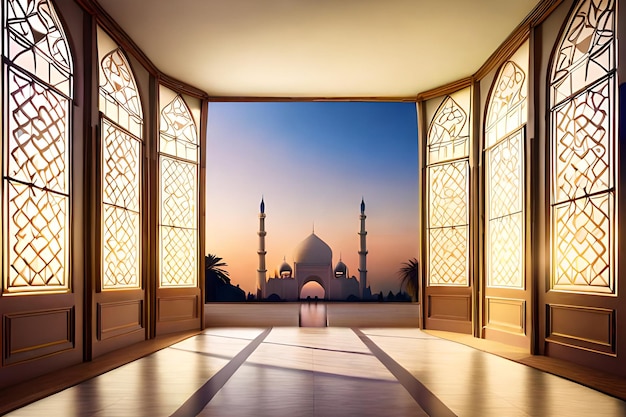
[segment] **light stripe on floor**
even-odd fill
[[[225,366],[212,377],[203,385],[180,407],[170,416],[175,417],[188,417],[195,416],[200,413],[217,393],[231,377],[264,340],[271,331],[269,327],[258,336],[240,352]]]
[[[409,372],[375,344],[375,343],[360,330],[356,328],[351,328],[355,333],[377,358],[394,376],[406,389],[424,411],[428,413],[431,417],[457,417],[448,407]]]

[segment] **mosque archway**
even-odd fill
[[[323,282],[320,278],[316,277],[311,277],[305,281],[300,289],[299,296],[300,299],[307,299],[309,296],[312,300],[316,297],[323,300],[327,298],[327,290],[324,286]]]

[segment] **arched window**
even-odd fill
[[[468,220],[469,134],[468,112],[451,97],[446,97],[435,114],[428,131],[427,171],[428,185],[428,215],[427,219],[428,237],[428,269],[429,285],[467,286],[469,282],[468,277],[468,250],[469,228]],[[459,94],[469,107],[469,88]]]
[[[524,128],[527,118],[527,95],[528,43],[525,43],[512,58],[501,67],[488,103],[485,131],[485,183],[486,187],[485,204],[486,229],[484,238],[485,242],[487,286],[494,287],[523,288],[524,218],[523,212],[524,202],[524,151],[525,133]]]
[[[198,162],[199,158],[198,127],[189,106],[183,97],[162,86],[160,86],[160,130],[159,153],[160,179],[160,222],[159,226],[160,240],[160,287],[193,287],[197,285],[198,265]],[[193,108],[196,112],[196,121],[199,117],[199,100]]]
[[[615,241],[615,167],[616,101],[615,97],[616,81],[616,2],[612,0],[595,1],[584,0],[577,3],[569,18],[552,58],[552,69],[549,75],[550,91],[550,148],[552,168],[551,180],[552,260],[552,289],[601,293],[615,293],[614,261]]]
[[[99,91],[99,105],[101,113],[101,176],[102,198],[101,216],[102,220],[102,272],[101,289],[140,288],[141,213],[141,168],[143,118],[138,91],[132,71],[124,54],[106,34],[99,29],[98,34],[98,49],[100,66]]]
[[[69,208],[70,149],[71,137],[70,113],[72,105],[73,67],[68,42],[54,7],[48,0],[7,0],[3,2],[2,67],[2,162],[3,166],[2,199],[3,292],[8,293],[48,291],[68,291],[70,286],[68,274],[70,213]]]

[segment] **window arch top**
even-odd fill
[[[106,115],[138,137],[141,137],[141,128],[143,121],[142,109],[138,90],[132,70],[124,54],[119,47],[103,56],[100,64],[101,68],[100,93],[105,102],[101,102],[100,108]]]
[[[5,56],[16,65],[29,72],[57,89],[68,97],[72,97],[72,78],[73,66],[69,47],[65,33],[54,8],[48,0],[8,0],[6,7],[6,18],[5,22],[6,34],[3,47]]]
[[[527,96],[526,87],[526,74],[522,68],[513,61],[507,61],[502,68],[495,83],[494,88],[488,107],[486,119],[486,146],[491,146],[499,139],[510,133],[525,123],[527,118],[526,101]]]
[[[527,39],[517,50],[510,59],[501,66],[494,82],[488,99],[484,125],[485,141],[484,147],[488,149],[525,124],[528,117],[528,106],[527,102],[528,90],[529,44]]]
[[[167,135],[177,140],[182,140],[197,145],[197,131],[195,122],[187,105],[181,96],[177,95],[174,99],[161,110],[161,134]]]
[[[467,133],[468,117],[466,112],[452,97],[447,96],[439,107],[434,116],[428,130],[428,163],[435,163],[440,161],[454,159],[467,156],[468,152],[468,142],[469,138]]]
[[[169,155],[193,162],[197,162],[198,158],[198,127],[194,119],[192,112],[184,98],[179,94],[174,95],[171,90],[161,87],[161,97],[164,101],[161,107],[160,116],[160,140],[159,149],[160,153]]]
[[[614,41],[615,25],[615,0],[588,0],[580,2],[571,16],[567,26],[558,44],[558,48],[555,52],[551,78],[552,93],[551,97],[553,106],[575,94],[583,88],[600,79],[615,67],[615,45]]]
[[[429,145],[434,145],[449,142],[462,135],[463,129],[467,121],[467,114],[449,95],[440,106],[431,123],[428,135],[429,141]]]

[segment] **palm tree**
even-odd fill
[[[400,268],[399,273],[401,281],[401,287],[403,284],[406,288],[407,293],[411,296],[412,301],[417,301],[418,297],[419,285],[419,264],[416,258],[412,258],[407,262],[402,263],[403,266]]]
[[[221,268],[228,266],[225,262],[222,262],[223,259],[213,254],[207,254],[205,257],[205,302],[210,302],[217,301],[218,287],[223,287],[231,284],[230,283],[229,272]]]
[[[205,258],[205,274],[208,279],[210,277],[220,281],[225,284],[230,284],[229,272],[221,268],[229,266],[223,261],[223,259],[213,254],[207,254]]]

